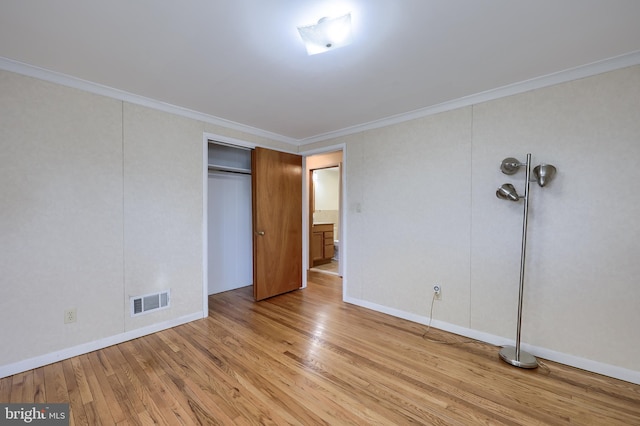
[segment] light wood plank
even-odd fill
[[[14,375],[11,382],[11,388],[12,388],[10,400],[7,402],[14,403],[18,403],[22,402],[24,388],[25,386],[25,377],[29,375],[29,372],[25,372]]]
[[[45,403],[47,402],[45,390],[45,381],[44,370],[42,367],[32,370],[34,379],[33,394],[31,395],[25,395],[25,401],[32,401],[35,403]]]
[[[57,362],[44,367],[43,366],[45,381],[45,389],[47,401],[49,403],[65,403],[69,402],[69,393],[63,371],[62,362]],[[33,402],[31,401],[23,401],[26,402]],[[7,380],[6,378],[1,380]]]
[[[91,393],[91,400],[87,400],[83,399],[85,406],[85,411],[89,418],[91,424],[104,425],[115,424],[109,405],[105,396],[105,392],[109,393],[111,389],[107,386],[102,386],[101,383],[108,383],[105,377],[101,382],[98,377],[103,377],[101,369],[94,369],[93,365],[91,361],[91,355],[95,356],[96,352],[78,357],[82,365],[83,371],[85,372],[86,388],[85,392]]]

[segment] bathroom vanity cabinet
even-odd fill
[[[333,223],[324,223],[320,224],[315,224],[312,226],[311,249],[312,266],[316,266],[322,264],[329,263],[334,254]]]

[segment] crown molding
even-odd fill
[[[89,81],[6,58],[0,56],[0,69],[77,89],[131,103],[215,125],[261,137],[297,146],[300,143],[296,139],[214,116],[167,103]]]
[[[302,139],[296,141],[300,146],[345,136],[356,133],[388,126],[436,114],[493,100],[587,77],[610,71],[640,64],[640,50],[630,53],[558,72],[489,90],[405,113],[392,116],[381,119]]]
[[[408,112],[300,139],[296,139],[203,113],[127,92],[6,58],[0,56],[0,69],[5,70],[120,100],[235,130],[256,136],[293,145],[298,147],[392,125],[456,109],[538,89],[640,64],[640,50],[626,54],[504,86]]]

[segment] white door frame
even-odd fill
[[[308,177],[306,171],[306,156],[338,151],[342,151],[342,164],[341,171],[342,187],[340,205],[340,269],[342,273],[343,301],[347,294],[347,241],[346,237],[347,223],[346,217],[347,195],[347,181],[346,176],[347,162],[346,143],[311,150],[297,152],[281,150],[303,156],[303,204],[302,208],[303,232],[303,265],[302,287],[307,287],[307,272],[309,268],[309,234],[310,230],[309,217]],[[259,147],[274,149],[274,147],[254,143],[208,132],[203,132],[203,166],[202,170],[203,190],[202,237],[203,241],[202,252],[202,266],[203,270],[202,283],[203,317],[208,316],[208,213],[208,144],[209,140],[252,149]]]
[[[203,317],[208,317],[208,226],[208,147],[209,141],[219,142],[247,148],[254,149],[257,145],[245,141],[216,134],[205,132],[203,134],[203,195],[202,193],[203,203],[202,230],[202,267],[203,274],[202,279]]]
[[[346,207],[347,203],[346,176],[347,161],[346,144],[344,143],[302,152],[298,153],[303,156],[303,254],[303,288],[307,286],[307,272],[309,269],[309,238],[311,225],[309,221],[310,214],[309,210],[310,202],[310,194],[308,194],[309,178],[307,171],[306,158],[309,156],[339,151],[342,151],[341,181],[340,220],[339,234],[338,238],[340,242],[340,255],[339,266],[342,277],[343,300],[345,300],[347,293],[347,258],[346,253],[347,241],[346,237],[347,233]]]

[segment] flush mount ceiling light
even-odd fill
[[[348,45],[352,42],[351,20],[351,13],[339,17],[333,18],[322,17],[315,25],[297,27],[300,35],[305,44],[308,55],[312,55],[325,52]]]

